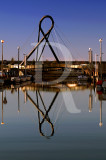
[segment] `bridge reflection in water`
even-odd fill
[[[73,86],[68,84],[66,87],[66,85],[62,85],[52,86],[40,87],[42,86],[37,86],[34,84],[30,84],[28,81],[29,85],[27,83],[23,85],[11,86],[11,88],[3,88],[1,89],[2,103],[2,118],[1,125],[5,124],[4,120],[3,119],[3,105],[8,105],[8,101],[6,95],[6,90],[11,90],[12,93],[16,91],[17,91],[18,107],[18,112],[20,112],[20,93],[21,91],[24,95],[24,101],[26,104],[28,100],[33,105],[37,112],[37,113],[39,128],[40,135],[45,137],[48,138],[52,137],[54,135],[55,131],[55,125],[56,121],[62,112],[64,112],[63,110],[61,113],[61,106],[64,102],[67,112],[73,114],[79,114],[84,111],[83,110],[80,105],[76,105],[75,100],[72,93],[76,91],[89,89],[89,95],[88,99],[89,99],[88,107],[88,111],[91,112],[92,112],[93,108],[93,98],[92,87],[89,88],[85,86],[77,86],[73,85]],[[102,99],[101,97],[106,97],[106,95],[104,92],[102,96],[102,94],[99,95],[98,93],[98,98],[100,102],[100,122],[98,123],[100,127],[103,125],[102,118]],[[45,98],[44,94],[48,92],[46,100],[47,101],[51,103],[48,106],[45,102]],[[48,95],[50,92],[53,93],[53,97],[51,99]],[[46,129],[47,125],[49,126],[49,133],[46,133],[48,132],[43,129]],[[53,113],[55,116],[55,120],[52,119],[51,116]],[[36,97],[31,96],[32,90],[35,96]],[[61,100],[59,99],[58,98],[60,94],[62,95]],[[52,112],[53,110],[54,107],[55,114]],[[56,102],[61,101],[60,104]],[[3,93],[4,93],[5,91],[5,97]],[[103,99],[104,100],[106,100],[106,99]],[[43,127],[46,126],[45,128]]]
[[[49,117],[49,113],[57,97],[59,92],[56,92],[56,93],[51,103],[52,104],[50,104],[48,109],[46,109],[46,107],[44,103],[43,99],[38,89],[36,92],[37,103],[35,103],[35,101],[31,98],[29,94],[27,92],[26,94],[31,103],[35,106],[38,111],[38,116],[39,126],[39,130],[41,135],[47,137],[48,138],[54,135],[54,126]],[[49,123],[48,124],[52,127],[51,128],[52,131],[50,135],[45,135],[42,131],[42,126],[45,121]],[[39,96],[45,111],[45,113],[40,109],[38,97]],[[43,119],[41,120],[40,121],[40,117],[41,115]]]

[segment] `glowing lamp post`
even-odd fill
[[[24,55],[24,60],[25,72],[25,77],[26,75],[26,54],[22,54]]]
[[[102,61],[102,41],[104,40],[100,39],[99,38],[100,46],[100,65]]]
[[[102,50],[102,41],[104,40],[100,39],[99,38],[100,46],[100,68],[101,78],[102,80],[102,53],[103,55]]]
[[[4,43],[4,40],[1,40],[1,43]]]
[[[97,76],[97,67],[98,67],[97,63],[97,59],[98,55],[96,53],[95,56],[95,76]]]
[[[4,40],[1,40],[2,46],[2,66],[1,64],[2,75],[3,77],[3,46]]]
[[[19,46],[17,47],[18,51],[18,77],[19,75],[19,57],[20,47]]]

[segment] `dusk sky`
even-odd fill
[[[4,39],[4,59],[10,59],[16,55],[17,53],[17,46],[22,46],[28,37],[32,33],[34,29],[38,31],[38,27],[39,21],[44,15],[51,15],[54,19],[55,22],[70,41],[73,49],[72,52],[73,55],[78,53],[82,57],[86,60],[88,59],[88,48],[92,48],[94,55],[95,53],[99,54],[100,47],[99,40],[101,37],[103,40],[103,60],[105,60],[106,61],[106,29],[106,0],[63,0],[59,1],[55,0],[52,1],[48,0],[37,0],[39,1],[33,0],[3,0],[5,1],[0,1],[0,39]],[[0,61],[1,59],[1,44],[0,46]],[[34,38],[37,39],[37,37]]]

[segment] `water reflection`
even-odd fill
[[[102,91],[98,91],[100,92],[97,91],[98,96],[98,100],[100,101],[100,119],[99,126],[102,127],[103,126],[102,117],[102,104],[103,102],[101,101],[106,101],[106,92]]]
[[[93,102],[93,96],[92,91],[92,87],[90,87],[90,88],[89,101],[89,112],[92,112]]]
[[[2,90],[2,118],[1,125],[5,124],[4,123],[3,118],[3,102],[4,104],[3,97],[3,88]]]
[[[20,112],[20,96],[19,92],[20,92],[18,87],[18,112]]]
[[[6,92],[6,91],[5,89],[5,94],[3,102],[5,104],[7,104]]]
[[[100,121],[99,125],[101,128],[103,124],[102,121],[102,99],[100,102]]]
[[[2,126],[4,124],[3,115],[3,104],[8,104],[8,99],[6,93],[7,90],[11,90],[11,95],[12,93],[14,98],[14,93],[18,92],[17,93],[18,105],[18,110],[19,114],[21,111],[20,106],[20,91],[24,96],[24,104],[25,102],[26,106],[28,101],[33,105],[37,112],[38,123],[39,127],[39,131],[40,135],[44,137],[49,138],[53,136],[55,132],[55,124],[51,116],[53,112],[53,108],[57,107],[56,110],[57,113],[55,115],[56,119],[58,119],[60,109],[59,110],[55,103],[59,102],[57,101],[62,102],[57,104],[61,106],[64,102],[64,106],[68,112],[68,113],[73,114],[82,114],[83,112],[83,108],[82,110],[81,105],[77,105],[73,93],[77,93],[79,91],[83,92],[81,91],[87,90],[89,91],[88,98],[89,99],[88,108],[89,112],[92,112],[93,106],[93,87],[91,86],[87,87],[89,86],[64,85],[50,86],[43,87],[41,86],[36,86],[35,84],[27,83],[25,84],[24,84],[12,86],[8,88],[3,88],[1,89],[2,103],[2,120],[1,122]],[[99,125],[101,128],[103,124],[102,119],[102,101],[105,101],[106,99],[106,93],[99,92],[95,93],[98,94],[98,99],[100,103],[100,120]],[[50,103],[49,105],[45,104],[45,98],[46,97],[42,96],[45,92],[48,93],[49,93],[53,92],[54,94],[51,100],[49,98],[49,95],[46,99],[46,101],[49,101],[50,100]],[[48,128],[49,133],[48,134],[45,130],[48,124]],[[35,97],[33,97],[31,93],[33,93]],[[59,101],[59,97],[61,94],[61,98]],[[85,108],[87,107],[85,106],[84,106]]]
[[[50,111],[58,95],[58,93],[57,91],[52,101],[51,102],[51,103],[48,108],[48,110],[45,105],[42,97],[39,91],[40,90],[36,90],[36,95],[37,103],[35,103],[35,102],[30,96],[27,92],[26,94],[27,96],[30,101],[35,107],[38,111],[38,115],[39,127],[39,131],[41,135],[46,137],[47,138],[48,138],[54,135],[54,126],[50,119],[49,114]],[[52,127],[51,128],[52,131],[50,135],[45,135],[45,133],[43,133],[42,129],[42,125],[43,125],[45,121],[49,123],[48,124]],[[39,100],[39,96],[40,98],[40,99],[44,108],[45,112],[45,113],[40,109]],[[41,119],[42,116],[42,121]]]

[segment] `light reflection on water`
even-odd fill
[[[39,87],[32,85],[26,86],[13,86],[1,89],[0,104],[1,121],[0,130],[0,159],[29,159],[67,159],[71,159],[75,160],[80,159],[93,159],[97,160],[101,159],[104,160],[106,157],[106,151],[105,147],[106,143],[106,100],[106,94],[101,93],[97,94],[97,93],[93,87],[78,86],[70,88],[66,86],[62,85],[51,87]]]

